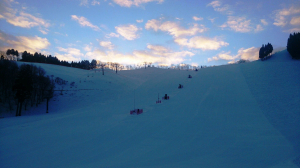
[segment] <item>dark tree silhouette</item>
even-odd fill
[[[11,50],[9,48],[6,52],[6,55],[11,55]]]
[[[29,98],[30,95],[33,89],[32,73],[32,66],[31,66],[27,64],[24,64],[20,66],[20,68],[16,81],[15,80],[14,90],[16,90],[16,94],[15,98],[17,99],[17,107],[16,116],[21,116],[22,106],[25,99]]]
[[[101,67],[102,71],[102,75],[104,75],[104,68],[106,65],[106,63],[100,62],[99,65]]]
[[[259,58],[263,60],[265,58],[270,55],[273,51],[273,46],[269,43],[265,45],[262,45],[262,46],[259,51]]]
[[[0,60],[0,104],[4,104],[9,105],[9,111],[13,110],[14,102],[16,102],[16,116],[21,116],[23,106],[25,106],[25,110],[28,103],[31,101],[32,106],[35,102],[37,106],[41,101],[47,98],[51,98],[53,96],[53,92],[54,84],[53,80],[50,80],[49,76],[45,76],[45,70],[40,67],[35,67],[37,66],[26,64],[22,64],[19,68],[15,61],[4,60]]]
[[[146,70],[146,66],[148,65],[148,62],[143,62],[143,63],[145,67]]]
[[[111,63],[112,66],[115,67],[116,72],[117,74],[118,69],[120,66],[120,64],[118,63]]]
[[[291,34],[290,35],[288,39],[287,46],[287,51],[289,52],[293,59],[300,59],[300,32]]]
[[[97,62],[94,58],[91,62],[91,69],[95,69],[97,65]]]
[[[18,73],[18,66],[16,62],[7,60],[1,60],[0,63],[0,103],[6,104],[9,106],[9,110],[11,110],[13,109],[14,99],[14,93],[12,89],[13,89],[14,83]]]

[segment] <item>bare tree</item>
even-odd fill
[[[102,75],[104,75],[104,68],[106,65],[106,63],[102,62],[101,61],[98,65],[101,67],[102,71]]]
[[[120,64],[118,63],[111,63],[111,64],[115,69],[117,74],[118,68],[119,66],[120,68]]]
[[[146,67],[148,63],[149,62],[143,62],[143,63],[145,67],[146,70]]]

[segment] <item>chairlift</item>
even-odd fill
[[[169,95],[168,97],[166,93],[164,97],[162,97],[162,99],[169,100]]]
[[[159,93],[158,96],[158,100],[156,101],[156,105],[157,104],[161,103],[161,100],[159,98]]]
[[[135,109],[135,90],[134,93],[134,110],[130,110],[130,114],[132,115],[137,114],[138,115],[143,113],[143,109]]]
[[[137,114],[138,115],[142,113],[143,113],[143,109],[133,109],[135,110],[131,110],[130,113],[132,115]]]

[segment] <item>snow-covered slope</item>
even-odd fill
[[[297,167],[300,154],[299,146],[300,142],[300,116],[299,112],[300,94],[299,85],[300,61],[290,60],[287,51],[283,51],[276,54],[267,61],[256,61],[251,63],[222,66],[202,69],[198,72],[151,68],[127,71],[115,72],[107,70],[104,76],[99,72],[49,65],[39,64],[51,75],[58,76],[70,82],[75,82],[76,87],[71,88],[51,101],[48,115],[44,114],[45,108],[43,104],[24,113],[23,117],[13,117],[0,119],[0,167],[252,167]],[[134,95],[136,108],[142,108],[145,112],[140,115],[130,115],[129,111],[134,108]],[[163,100],[161,104],[155,104],[159,92],[161,98],[165,93],[170,96],[170,100]],[[183,84],[184,88],[178,89],[178,84]],[[190,73],[192,79],[187,78]]]

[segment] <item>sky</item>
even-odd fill
[[[104,62],[117,62],[123,64],[140,64],[144,62],[150,62],[154,64],[167,65],[184,63],[196,66],[205,65],[219,65],[231,63],[243,59],[252,61],[258,59],[258,52],[262,44],[271,43],[275,51],[285,49],[289,33],[300,32],[300,0],[254,0],[250,1],[238,0],[130,0],[8,0],[0,0],[0,50],[5,51],[10,48],[16,49],[20,52],[26,51],[32,53],[37,52],[46,55],[56,56],[59,60],[71,61],[90,60],[94,59]]]

